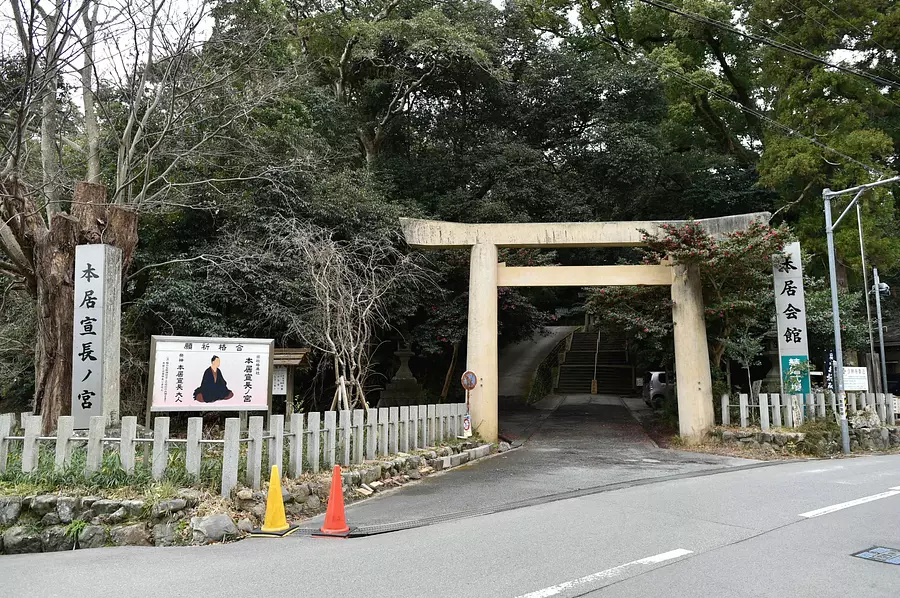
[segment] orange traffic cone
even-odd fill
[[[277,465],[272,465],[268,491],[264,525],[259,529],[253,530],[250,535],[254,537],[283,537],[295,531],[297,526],[289,525],[286,519],[279,472]]]
[[[340,537],[345,538],[350,535],[350,529],[346,522],[342,487],[341,468],[337,464],[334,468],[331,487],[328,502],[325,521],[319,532],[314,536],[325,537]]]

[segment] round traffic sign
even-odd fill
[[[464,431],[468,431],[471,427],[471,423],[470,418],[467,414],[463,420],[463,427]]]
[[[461,383],[465,390],[470,391],[476,387],[477,383],[477,377],[475,373],[471,371],[466,371],[462,376]]]

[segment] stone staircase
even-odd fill
[[[634,393],[634,371],[628,360],[627,347],[623,336],[615,335],[601,334],[598,352],[597,347],[597,332],[575,333],[569,350],[566,354],[566,361],[560,367],[560,374],[556,394],[579,394],[590,393],[594,372],[594,356],[597,352],[597,370],[598,392],[602,394],[620,394],[629,395]]]

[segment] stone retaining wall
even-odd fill
[[[776,453],[792,454],[799,453],[822,455],[841,452],[840,431],[831,429],[813,432],[788,432],[770,431],[766,432],[750,429],[716,428],[710,432],[710,437],[718,442],[744,446],[748,448],[766,450]],[[851,451],[867,451],[900,448],[900,426],[852,427],[850,433]]]
[[[234,489],[229,500],[194,489],[181,489],[172,497],[153,503],[140,499],[121,500],[96,496],[72,496],[51,494],[31,496],[0,496],[0,554],[43,552],[125,545],[158,546],[205,544],[239,539],[263,522],[265,514],[266,492],[241,486]],[[415,455],[400,453],[389,459],[346,468],[342,474],[345,502],[352,502],[436,472],[458,466],[489,455],[493,446],[464,443],[460,445],[420,451]],[[282,493],[288,518],[295,520],[312,517],[324,511],[330,487],[330,472],[284,480]]]

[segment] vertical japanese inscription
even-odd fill
[[[104,344],[103,340],[105,297],[106,246],[101,245],[85,245],[76,247],[74,316],[73,323],[73,343],[72,410],[76,429],[86,428],[90,417],[94,415],[103,415],[103,366]]]
[[[772,256],[774,281],[774,289],[782,386],[782,393],[810,393],[810,388],[806,314],[800,247],[799,243],[795,242],[785,246],[782,254]]]

